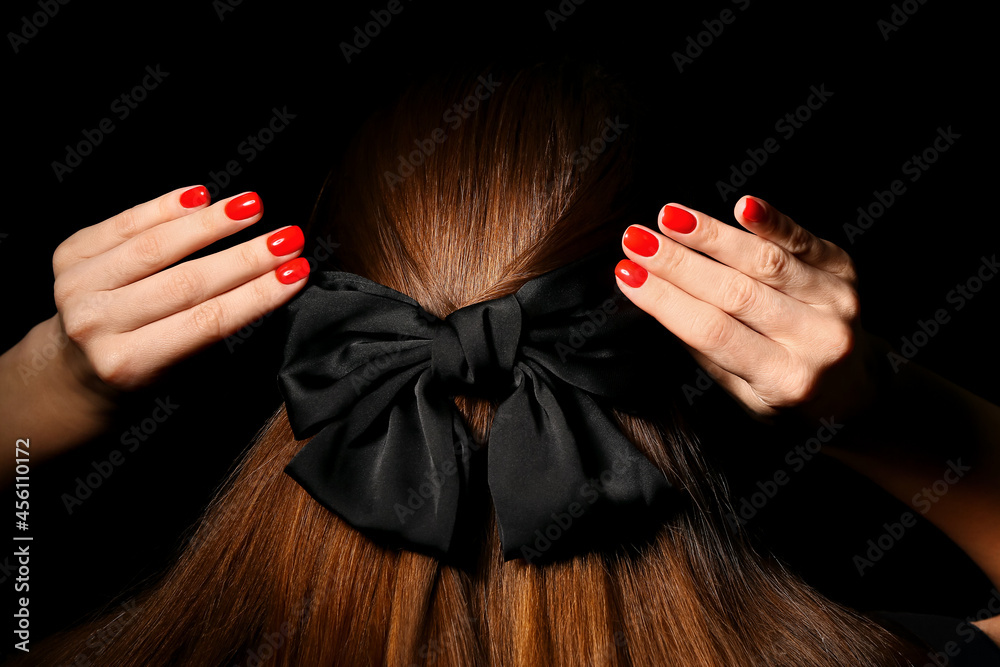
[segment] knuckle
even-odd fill
[[[755,286],[754,282],[740,275],[735,275],[726,283],[722,296],[723,310],[737,316],[745,315],[751,312],[756,308],[759,298],[759,293]]]
[[[710,351],[721,350],[729,345],[734,335],[734,330],[729,316],[712,314],[696,317],[694,325],[700,336],[705,350]]]
[[[91,363],[98,378],[108,385],[117,388],[127,388],[134,383],[132,364],[129,363],[126,352],[117,345],[109,345],[91,355]]]
[[[258,272],[260,264],[260,260],[258,255],[249,245],[245,244],[235,248],[235,260],[239,268],[253,274]]]
[[[131,253],[136,262],[145,267],[156,266],[162,262],[164,255],[163,243],[159,235],[152,233],[148,233],[139,236],[133,239],[131,245]]]
[[[678,244],[668,242],[661,244],[661,249],[656,255],[656,268],[658,272],[662,272],[666,274],[673,274],[682,270],[685,263],[685,250],[678,246]]]
[[[131,208],[123,211],[113,218],[113,227],[116,234],[122,238],[132,238],[138,233],[139,227],[139,221],[135,208]]]
[[[190,270],[180,270],[169,276],[164,285],[164,292],[170,304],[177,307],[181,307],[197,302],[203,294],[202,283]]]
[[[52,259],[52,265],[53,273],[56,277],[65,270],[70,264],[72,260],[72,253],[68,240],[60,244],[54,251]]]
[[[762,244],[757,265],[761,277],[766,280],[776,280],[784,276],[788,269],[789,264],[787,252],[776,244],[770,242]]]
[[[193,309],[191,317],[193,326],[198,333],[206,337],[213,339],[220,339],[224,337],[225,333],[225,320],[223,311],[219,303],[213,299],[200,304]]]
[[[53,288],[53,295],[56,307],[62,309],[75,291],[73,285],[73,281],[63,274],[55,277]]]
[[[702,244],[707,248],[714,248],[719,238],[720,232],[720,224],[713,221],[707,224],[699,225],[701,228],[701,234]]]
[[[792,407],[805,403],[812,399],[816,394],[818,384],[816,375],[801,367],[798,371],[789,373],[787,376],[781,393],[783,397],[782,402],[785,406]]]
[[[273,292],[267,288],[263,282],[259,280],[254,280],[249,283],[249,286],[252,292],[253,304],[271,304],[273,297]]]
[[[89,293],[80,298],[71,300],[65,303],[61,313],[64,330],[69,338],[75,342],[81,344],[94,338],[94,334],[103,327],[101,326],[104,321],[110,297],[109,292],[99,291],[100,292]]]
[[[202,211],[195,212],[191,217],[192,223],[196,225],[198,229],[198,233],[209,238],[216,238],[220,225],[220,218],[215,209],[210,208]]]
[[[848,357],[854,349],[856,341],[856,336],[853,329],[845,323],[841,323],[840,325],[832,327],[828,342],[829,356],[829,361],[831,365],[836,363]]]
[[[785,242],[785,246],[788,251],[794,255],[801,255],[807,253],[814,245],[814,237],[808,230],[792,222],[790,231]]]
[[[853,261],[848,254],[844,251],[844,260],[840,272],[841,276],[850,284],[853,286],[857,285],[858,281],[858,275],[856,267]]]
[[[63,326],[68,337],[75,343],[83,343],[89,339],[95,330],[96,324],[96,319],[93,309],[86,306],[69,309],[63,315]]]
[[[852,287],[847,290],[847,292],[842,300],[841,307],[842,316],[849,322],[854,322],[858,320],[860,316],[860,298],[857,290]]]

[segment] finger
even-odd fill
[[[254,224],[261,218],[263,209],[260,197],[253,191],[220,201],[205,209],[181,218],[169,220],[147,230],[103,254],[85,261],[71,269],[76,289],[91,291],[116,289],[147,277],[179,261],[216,241]]]
[[[114,386],[130,388],[157,374],[161,370],[194,353],[233,334],[250,323],[261,318],[287,302],[306,285],[310,265],[305,258],[297,257],[281,266],[238,287],[183,311],[174,314],[128,333],[107,337],[108,344],[115,346],[105,354],[96,356],[105,360],[104,367],[96,369],[100,378]]]
[[[54,274],[58,275],[69,266],[104,253],[143,232],[167,221],[183,217],[201,210],[211,202],[208,192],[202,185],[177,189],[124,211],[100,223],[79,230],[57,247],[53,259]]]
[[[256,238],[215,254],[186,262],[114,291],[116,305],[103,325],[116,332],[132,331],[160,319],[189,308],[235,288],[265,273],[270,272],[298,255],[303,247],[304,239],[301,229],[295,225]]]
[[[754,279],[724,264],[712,260],[671,239],[639,225],[632,225],[625,232],[622,243],[623,249],[628,257],[653,274],[675,285],[694,297],[715,306],[761,334],[777,341],[788,342],[799,334],[803,321],[815,313],[813,308]]]
[[[824,239],[819,238],[761,199],[747,196],[735,205],[734,213],[738,221],[747,229],[759,237],[767,239],[780,246],[804,262],[821,270],[834,274],[851,282],[856,282],[856,275],[853,263],[847,252],[838,246]]]
[[[718,308],[692,296],[675,285],[648,272],[632,260],[624,259],[617,266],[615,272],[619,287],[626,296],[641,309],[654,317],[684,343],[698,350],[723,369],[740,377],[750,383],[768,374],[770,368],[783,359],[788,354],[782,346],[750,329]]]
[[[704,253],[752,278],[806,303],[827,305],[839,297],[841,286],[836,277],[798,260],[794,255],[775,243],[721,222],[709,216],[672,202],[661,209],[658,220],[660,230],[667,236],[689,247]]]

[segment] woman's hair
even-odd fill
[[[139,594],[127,618],[115,611],[38,646],[47,664],[71,663],[81,653],[93,664],[126,665],[623,665],[903,665],[905,645],[880,627],[817,593],[773,558],[753,551],[740,530],[723,519],[730,508],[722,480],[706,464],[698,443],[664,391],[664,411],[655,420],[614,413],[623,431],[690,501],[671,515],[651,540],[544,565],[503,559],[487,487],[474,489],[467,510],[479,518],[480,534],[462,536],[478,546],[464,567],[380,546],[319,505],[282,470],[303,443],[295,441],[283,407],[271,418],[208,509],[177,561],[153,587]],[[409,295],[440,318],[463,306],[513,293],[525,281],[619,240],[640,195],[630,192],[636,129],[641,122],[620,85],[596,67],[557,63],[439,78],[411,90],[360,129],[340,169],[329,176],[306,238],[331,236],[339,245],[334,264]],[[488,447],[494,404],[459,396],[455,400],[476,440]],[[116,632],[103,632],[103,651],[90,650],[87,636],[113,624]]]

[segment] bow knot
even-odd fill
[[[501,398],[513,388],[514,380],[513,368],[521,331],[521,309],[513,294],[500,299],[479,303],[454,311],[443,321],[438,321],[431,348],[431,372],[433,378],[457,393],[468,393],[491,398]]]

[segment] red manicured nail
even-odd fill
[[[283,264],[275,270],[277,279],[284,284],[292,284],[308,276],[310,271],[308,260],[302,257],[298,257]]]
[[[623,259],[616,266],[615,272],[618,277],[629,286],[634,288],[642,286],[648,277],[648,273],[645,269],[629,259]]]
[[[657,251],[659,246],[659,242],[656,236],[641,227],[631,226],[626,230],[623,240],[624,245],[630,250],[642,256],[647,257],[654,255]]]
[[[180,195],[180,202],[183,207],[188,208],[193,208],[201,205],[209,201],[209,196],[206,188],[202,186],[197,186],[187,190]]]
[[[761,222],[766,219],[767,215],[766,209],[758,202],[754,198],[747,197],[745,200],[745,204],[742,215],[747,221],[754,222]]]
[[[238,221],[247,219],[257,214],[261,211],[262,207],[260,199],[256,192],[249,192],[238,196],[228,202],[225,207],[225,213],[230,219]]]
[[[273,255],[278,256],[290,254],[299,250],[304,246],[304,236],[302,230],[297,226],[291,226],[273,233],[267,240],[268,249]]]
[[[683,209],[668,205],[664,207],[661,222],[666,227],[678,233],[689,233],[695,229],[697,222],[695,216]]]

